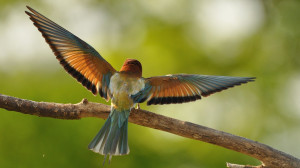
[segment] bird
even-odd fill
[[[103,98],[107,101],[111,100],[111,111],[103,126],[88,146],[89,149],[97,153],[104,155],[104,162],[109,155],[109,162],[113,156],[129,154],[130,150],[128,144],[128,120],[131,110],[141,103],[147,102],[147,105],[155,105],[184,103],[198,100],[202,98],[229,88],[249,82],[254,81],[256,77],[238,77],[188,74],[178,74],[150,77],[146,78],[142,77],[142,65],[137,59],[126,59],[124,63],[119,71],[115,70],[94,48],[78,37],[33,9],[27,5],[28,11],[24,11],[29,17],[45,39],[54,53],[56,57],[65,70],[85,87],[95,95],[99,94]]]

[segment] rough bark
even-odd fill
[[[133,109],[128,121],[139,125],[164,131],[184,137],[201,141],[217,145],[232,150],[245,154],[260,160],[262,164],[257,166],[241,165],[227,163],[227,167],[236,168],[251,168],[300,168],[300,160],[290,155],[275,149],[267,145],[251,140],[224,132],[216,130],[189,122],[175,119],[144,110]],[[85,99],[77,104],[66,104],[43,102],[38,102],[27,100],[17,98],[0,94],[0,107],[7,110],[21,112],[21,113],[35,115],[41,117],[49,117],[61,119],[80,119],[86,117],[96,117],[106,119],[110,111],[110,106],[102,104],[89,102]]]

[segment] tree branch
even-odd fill
[[[130,114],[129,121],[130,122],[143,126],[152,128],[164,131],[181,136],[213,144],[232,150],[251,156],[261,161],[262,165],[257,166],[239,165],[227,163],[227,167],[236,168],[248,167],[265,168],[273,168],[277,167],[284,168],[300,168],[300,160],[290,155],[272,148],[269,146],[241,137],[192,123],[171,118],[157,114],[144,110],[133,109]],[[44,102],[38,102],[27,100],[17,98],[0,94],[0,107],[10,111],[16,111],[21,113],[34,115],[42,117],[49,117],[63,119],[80,119],[86,117],[96,117],[106,119],[110,111],[110,106],[102,104],[89,102],[85,99],[81,102],[77,104],[64,104]]]
[[[265,166],[263,164],[258,166],[245,165],[241,165],[235,164],[227,163],[227,167],[230,168],[264,168]]]

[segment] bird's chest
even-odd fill
[[[126,76],[118,73],[116,73],[116,74],[112,76],[110,83],[110,90],[112,97],[112,101],[111,103],[119,108],[128,108],[126,109],[133,107],[134,104],[133,101],[130,96],[137,93],[138,92],[144,88],[144,83],[143,79],[139,78],[135,78]]]

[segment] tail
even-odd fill
[[[112,108],[111,112],[105,123],[94,139],[91,142],[88,147],[91,150],[95,152],[100,154],[105,155],[105,160],[107,155],[109,155],[109,160],[111,160],[111,157],[115,155],[124,155],[129,154],[128,139],[128,117],[130,112],[129,108],[128,110],[123,110],[119,111],[116,109]]]

